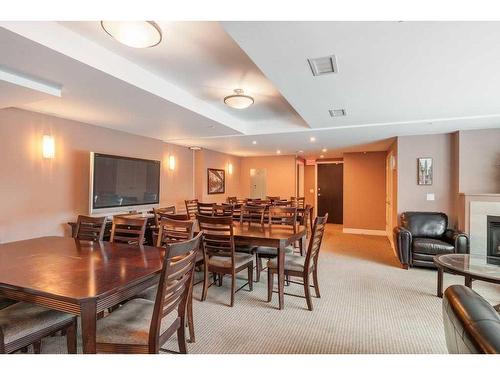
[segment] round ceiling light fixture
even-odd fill
[[[252,105],[254,102],[254,98],[248,95],[244,95],[244,91],[241,89],[235,89],[233,95],[226,96],[224,99],[224,103],[230,107],[232,108],[239,109],[243,109],[247,108]]]
[[[162,33],[160,28],[154,21],[101,21],[101,25],[105,32],[121,43],[134,48],[149,48],[158,45],[162,39]]]

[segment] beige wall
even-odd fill
[[[135,157],[162,160],[160,205],[176,204],[182,207],[184,199],[193,197],[193,156],[189,149],[165,143],[161,141],[104,128],[16,109],[0,109],[0,139],[2,139],[0,150],[0,173],[1,177],[0,194],[0,242],[5,242],[48,235],[59,235],[68,234],[67,222],[76,219],[77,214],[88,214],[89,174],[89,152],[93,151]],[[41,141],[44,134],[54,135],[56,146],[56,154],[54,159],[43,159],[41,155]],[[173,172],[166,168],[170,153],[176,157],[176,168]]]
[[[386,169],[390,175],[385,177],[392,179],[392,192],[391,196],[387,197],[390,200],[392,211],[390,214],[390,220],[388,228],[388,234],[391,241],[392,241],[392,229],[398,225],[398,141],[396,138],[395,141],[392,143],[387,152]],[[394,159],[394,166],[390,165],[390,159],[391,155]],[[388,168],[392,168],[392,171],[388,170]]]
[[[454,205],[455,201],[452,190],[452,144],[450,134],[435,134],[431,135],[398,137],[398,209],[399,213],[407,211],[436,211],[448,214],[451,226],[455,224],[454,211]],[[433,157],[433,185],[417,185],[417,157]],[[435,193],[435,201],[427,201],[426,196],[427,193]]]
[[[241,159],[240,188],[241,186],[240,196],[244,198],[250,196],[250,169],[259,169],[263,168],[267,169],[267,191],[266,195],[279,196],[287,199],[295,195],[296,179],[295,180],[296,168],[296,161],[295,156],[267,156],[263,157],[246,157]]]
[[[488,129],[484,130],[460,131],[458,136],[459,160],[459,174],[458,178],[459,184],[458,190],[463,193],[472,194],[500,193],[500,129]]]
[[[219,203],[225,202],[228,196],[235,196],[239,197],[241,194],[240,182],[241,164],[241,160],[242,158],[226,154],[208,150],[195,151],[195,196],[200,202]],[[225,194],[208,194],[207,187],[207,168],[222,169],[226,171],[226,179]],[[230,162],[233,166],[233,172],[230,176],[228,172],[228,166]]]
[[[314,207],[315,205],[315,181],[316,177],[315,176],[316,170],[314,165],[306,165],[304,169],[304,188],[305,204],[308,204]],[[311,191],[312,188],[312,193]]]
[[[344,228],[376,230],[385,230],[386,224],[386,151],[382,152],[352,153],[345,153],[343,157],[344,163],[344,193],[343,222]]]

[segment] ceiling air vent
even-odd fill
[[[308,59],[309,64],[311,69],[314,76],[319,76],[332,73],[337,73],[338,69],[335,56],[331,55],[332,56],[320,57],[321,58]]]
[[[339,117],[346,116],[346,112],[345,109],[330,109],[329,112],[330,116],[333,117]]]

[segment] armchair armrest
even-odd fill
[[[394,230],[394,240],[400,261],[404,268],[407,269],[410,261],[411,256],[410,258],[412,240],[412,236],[411,232],[406,229],[402,227],[395,227]]]
[[[458,253],[468,254],[470,250],[470,241],[469,237],[466,233],[454,230],[455,229],[447,229],[443,236],[444,241],[454,246],[455,248],[455,252]]]

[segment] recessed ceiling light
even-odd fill
[[[328,149],[324,148],[322,150],[323,153],[327,152],[327,150]]]
[[[251,142],[253,143],[251,144],[256,145],[257,143],[257,141],[255,140]]]
[[[320,158],[324,158],[324,155],[320,155]]]
[[[296,151],[299,153],[303,153],[305,151],[301,150]]]
[[[346,110],[344,109],[330,109],[329,112],[330,116],[333,117],[339,117],[346,116]]]
[[[277,150],[276,152],[277,154],[281,154],[281,150]]]
[[[192,146],[188,148],[191,150],[197,151],[201,150],[201,147],[196,146]]]
[[[146,48],[158,45],[162,39],[162,34],[161,30],[157,24],[151,21],[101,21],[101,25],[105,32],[121,43],[134,48]]]
[[[243,109],[247,108],[252,105],[254,102],[254,98],[248,95],[244,95],[244,91],[241,89],[235,89],[233,95],[226,96],[224,99],[224,103],[230,107],[232,108],[239,109]]]
[[[316,140],[316,138],[314,137],[310,137],[310,142],[315,142]]]

